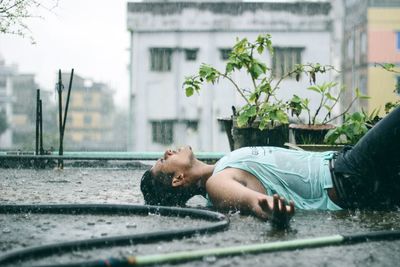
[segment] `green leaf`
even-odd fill
[[[332,109],[332,107],[328,105],[327,106],[326,104],[322,106],[326,109],[327,109],[327,110],[329,113]]]
[[[269,121],[268,119],[264,119],[263,121],[262,119],[259,125],[259,130],[261,130],[261,131],[265,129],[269,122]]]
[[[264,50],[264,46],[263,45],[259,45],[257,48],[257,52],[260,54],[262,54]]]
[[[227,63],[226,65],[226,69],[225,73],[227,74],[231,73],[234,69],[234,64],[231,63]]]
[[[330,100],[335,101],[338,99],[334,97],[328,92],[326,93],[325,92],[325,96]]]
[[[246,113],[246,117],[247,115],[250,119],[250,117],[254,117],[257,113],[257,109],[255,105],[253,105],[248,109],[247,109],[245,113]]]
[[[254,93],[251,94],[249,98],[249,102],[251,103],[255,103],[256,100],[258,95],[255,91]]]
[[[311,90],[316,92],[319,93],[321,93],[321,90],[319,86],[311,86],[306,89]]]
[[[239,128],[247,125],[247,123],[249,119],[249,117],[245,116],[247,115],[243,113],[241,114],[237,117],[237,123],[239,127]]]
[[[289,122],[288,120],[288,116],[285,112],[281,110],[277,110],[276,115],[277,121],[279,121],[281,123],[285,124]]]
[[[393,69],[393,67],[394,69],[396,65],[392,63],[385,63],[381,66],[386,70],[390,70],[389,71]]]
[[[272,88],[271,87],[270,83],[267,81],[265,81],[265,82],[261,84],[259,88],[260,92],[264,92],[264,93],[268,94],[270,93]]]
[[[186,92],[186,96],[189,97],[193,95],[194,91],[193,87],[186,87],[185,92]]]
[[[252,64],[249,70],[250,72],[250,73],[254,79],[257,79],[260,75],[264,74],[264,70],[260,64],[256,63],[254,64]]]
[[[363,114],[359,112],[356,112],[352,114],[350,118],[352,119],[350,120],[361,121],[364,119],[364,115]]]
[[[356,97],[360,99],[369,99],[370,97],[366,95],[362,94],[361,90],[358,88],[355,89],[356,95]]]

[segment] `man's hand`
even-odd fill
[[[273,227],[280,229],[288,228],[290,220],[293,216],[295,211],[294,202],[290,201],[288,207],[285,203],[285,199],[276,194],[273,196],[272,205],[268,202],[271,202],[267,197],[258,197],[258,204],[267,215]]]

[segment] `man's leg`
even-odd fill
[[[343,152],[338,155],[335,166],[335,172],[339,185],[344,189],[347,200],[351,203],[350,206],[357,207],[364,207],[368,206],[372,207],[390,204],[394,202],[398,203],[400,192],[396,192],[400,181],[399,169],[400,163],[400,108],[396,108],[371,129],[367,133],[352,149]]]

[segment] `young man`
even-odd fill
[[[205,196],[215,208],[225,210],[234,209],[253,214],[262,219],[269,219],[275,226],[287,226],[294,213],[294,208],[302,209],[339,210],[343,208],[371,208],[378,209],[392,207],[400,204],[400,108],[396,108],[376,125],[352,148],[347,148],[340,152],[312,152],[291,150],[273,147],[249,147],[236,150],[222,158],[214,165],[205,164],[194,157],[192,149],[188,146],[176,150],[167,150],[151,169],[145,172],[141,181],[141,189],[146,203],[156,205],[184,205],[189,198],[197,194]]]

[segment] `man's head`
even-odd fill
[[[141,188],[146,204],[155,205],[184,205],[188,199],[197,194],[199,194],[195,179],[191,175],[191,170],[195,159],[192,150],[190,146],[186,146],[178,149],[179,150],[167,150],[162,158],[159,159],[152,168],[144,173],[141,180]]]
[[[169,174],[159,173],[157,176],[153,174],[151,169],[145,172],[142,177],[140,187],[146,204],[151,205],[176,206],[174,205],[182,206],[186,203],[188,199],[192,197],[195,194],[191,188],[179,187],[172,187],[172,181],[173,177]]]

